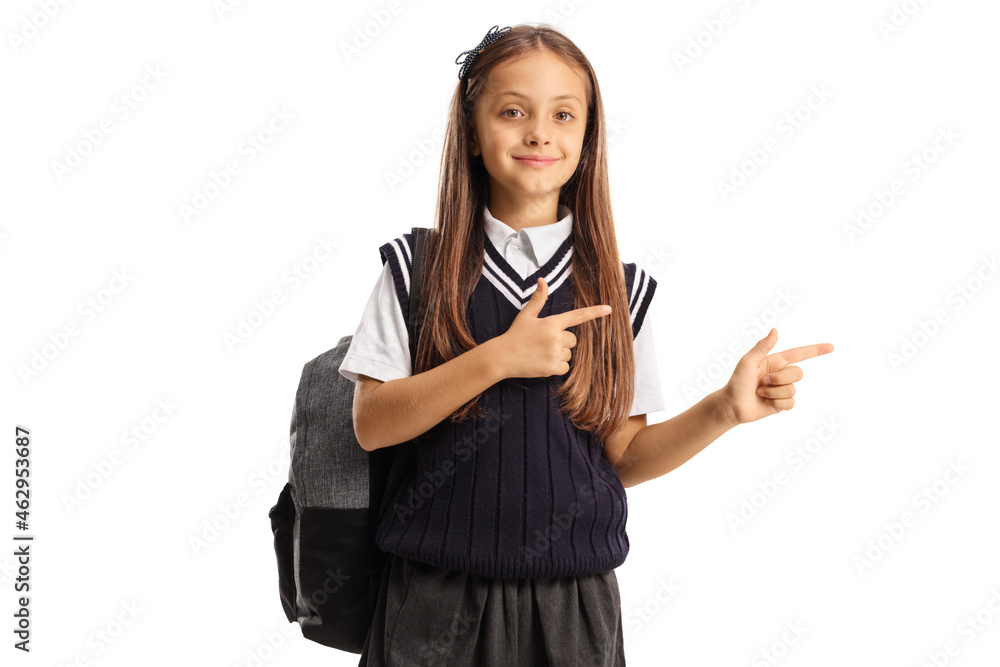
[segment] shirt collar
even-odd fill
[[[501,248],[502,242],[510,236],[518,236],[526,241],[526,245],[533,255],[534,260],[537,265],[541,266],[551,258],[562,243],[571,233],[573,226],[573,217],[568,206],[559,203],[557,210],[558,221],[545,225],[524,228],[518,232],[492,215],[487,206],[484,211],[485,231],[490,240],[497,249]]]

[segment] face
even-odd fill
[[[573,175],[579,162],[587,120],[586,89],[582,75],[550,51],[540,51],[496,67],[492,71],[472,118],[472,154],[481,156],[489,177],[492,196],[499,196],[508,201],[527,201],[558,197],[559,190]],[[544,161],[531,161],[527,156],[542,156]]]

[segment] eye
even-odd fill
[[[519,113],[521,113],[519,109],[511,107],[511,108],[504,109],[501,113],[504,117],[509,118],[514,118],[517,116],[511,116],[506,114],[512,111]],[[556,113],[559,115],[564,115],[568,117],[564,119],[564,122],[567,122],[574,117],[572,113],[565,111],[561,111]]]

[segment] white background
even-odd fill
[[[987,1],[705,2],[437,2],[49,3],[15,0],[2,9],[0,259],[3,371],[2,615],[3,663],[125,665],[354,665],[358,658],[306,641],[282,613],[267,513],[286,479],[291,404],[303,364],[353,332],[381,266],[377,247],[416,225],[431,226],[447,103],[458,81],[454,57],[477,44],[492,25],[550,22],[575,40],[596,68],[610,125],[610,175],[621,256],[648,269],[660,283],[652,316],[667,410],[649,416],[651,424],[669,419],[726,382],[737,359],[774,325],[780,334],[774,351],[814,343],[834,343],[834,353],[802,362],[794,409],[732,430],[675,472],[628,490],[631,552],[618,570],[629,665],[926,665],[994,666],[1000,653],[1000,567],[997,402],[997,252],[999,5]],[[14,650],[14,425],[32,431],[31,655]],[[191,217],[183,214],[231,159],[241,170]],[[227,341],[276,289],[284,298],[235,346]],[[277,108],[292,116],[279,132],[264,136]],[[374,35],[350,58],[343,51],[367,28]],[[269,141],[250,158],[244,143],[257,134]],[[759,167],[747,161],[767,145],[778,146]],[[309,265],[307,281],[287,282],[290,269]],[[814,452],[800,467],[788,455],[801,446]],[[859,207],[875,211],[870,224],[856,227]],[[247,500],[228,524],[221,508]],[[72,152],[86,153],[74,167],[59,171]],[[967,469],[959,478],[946,475],[951,461]],[[123,434],[146,429],[133,448]],[[160,401],[176,406],[159,423]],[[207,540],[210,521],[228,525]],[[741,183],[723,198],[721,182]],[[782,471],[785,483],[762,491]]]

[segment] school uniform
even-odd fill
[[[488,416],[454,424],[447,418],[420,437],[415,470],[399,489],[375,536],[379,547],[388,554],[378,605],[359,665],[488,665],[624,666],[619,589],[614,571],[628,553],[626,495],[619,479],[592,433],[579,429],[561,412],[555,392],[567,376],[539,378],[508,378],[487,389],[481,403]],[[559,205],[557,223],[515,231],[483,208],[484,267],[466,311],[472,335],[478,344],[505,332],[534,292],[539,275],[545,278],[549,292],[539,318],[573,309],[573,215],[565,205]],[[413,239],[410,232],[380,246],[383,267],[339,372],[354,382],[360,373],[386,382],[412,375],[406,324]],[[623,263],[635,351],[636,389],[630,416],[664,409],[649,311],[657,282],[636,264]]]

